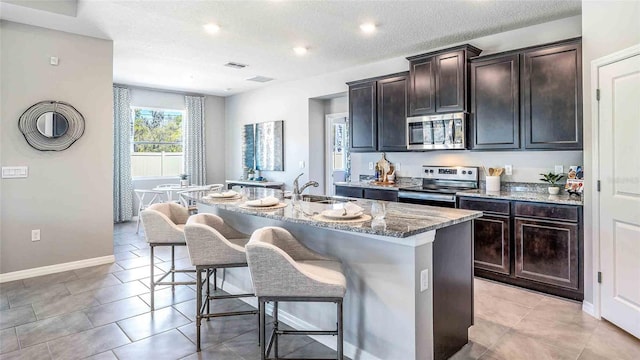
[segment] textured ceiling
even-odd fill
[[[127,84],[204,93],[224,96],[267,85],[244,80],[256,75],[274,78],[279,82],[302,78],[392,57],[416,54],[438,47],[482,36],[579,14],[581,10],[580,1],[495,1],[491,0],[415,1],[201,1],[188,0],[157,1],[125,1],[79,0],[76,18],[31,9],[2,2],[2,18],[76,33],[114,39],[114,82]],[[359,24],[365,21],[375,22],[379,26],[376,34],[366,35],[360,32]],[[222,28],[216,35],[204,32],[203,24],[216,22]],[[309,51],[304,57],[296,56],[291,49],[295,46],[307,46]],[[248,64],[246,68],[238,70],[222,66],[230,61]]]

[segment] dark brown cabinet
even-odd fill
[[[484,211],[483,217],[474,220],[474,275],[577,300],[583,300],[583,254],[581,230],[581,206],[514,201],[459,197],[459,208]]]
[[[515,277],[532,280],[539,282],[571,289],[577,290],[579,285],[578,280],[578,250],[578,225],[569,223],[535,220],[515,217],[515,245],[516,249],[515,266]]]
[[[519,58],[517,54],[494,57],[471,61],[471,86],[470,145],[471,149],[520,149],[520,128],[519,67]]]
[[[348,83],[349,87],[349,110],[351,122],[350,131],[350,150],[354,152],[407,151],[406,136],[406,111],[408,92],[408,72],[404,72],[385,76]]]
[[[527,50],[523,54],[521,73],[522,79],[522,115],[524,122],[524,140],[526,149],[582,149],[582,88],[581,45],[580,40]]]
[[[475,269],[482,269],[503,274],[509,275],[511,271],[510,236],[511,231],[510,220],[510,201],[461,198],[459,201],[459,207],[465,209],[483,211],[483,217],[473,220],[474,236],[474,265]]]
[[[398,201],[398,191],[392,190],[386,190],[374,189],[364,188],[364,199],[380,200],[396,202]]]
[[[363,192],[363,188],[359,187],[355,187],[345,186],[336,185],[335,188],[335,194],[336,196],[340,196],[358,198],[363,198],[364,194]]]
[[[408,74],[402,75],[377,81],[378,104],[377,119],[378,131],[378,151],[407,151],[406,132],[406,108],[408,92]]]
[[[410,61],[409,84],[409,97],[408,112],[409,116],[417,116],[453,112],[467,111],[468,105],[468,59],[480,54],[481,50],[469,45],[465,45],[434,52],[406,58]]]
[[[571,40],[472,59],[471,66],[470,148],[476,150],[506,150],[510,149],[537,150],[582,150],[582,106],[581,51],[580,38]]]
[[[376,118],[377,106],[376,102],[377,96],[377,85],[376,81],[367,81],[363,82],[349,84],[349,113],[350,125],[349,130],[350,134],[350,150],[353,152],[369,152],[376,151],[377,147],[377,122]]]

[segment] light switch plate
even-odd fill
[[[50,65],[57,66],[59,63],[59,58],[54,56],[53,56],[51,57],[50,58]]]
[[[3,166],[2,169],[2,178],[27,178],[28,176],[28,167],[26,166]]]
[[[374,166],[373,162],[369,162],[368,166],[369,170],[373,170]]]
[[[555,165],[554,170],[555,174],[562,174],[564,173],[563,169],[563,165]]]
[[[305,161],[299,161],[299,167],[300,169],[304,169],[305,167]]]

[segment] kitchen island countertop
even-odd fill
[[[246,201],[269,195],[274,195],[282,199],[282,194],[279,190],[261,189],[252,189],[248,191],[241,191],[242,197],[236,200],[213,200],[204,198],[202,192],[192,192],[190,198],[200,204],[217,207],[224,210],[294,223],[306,224],[319,227],[376,235],[394,238],[405,238],[422,233],[443,228],[477,218],[482,216],[482,212],[476,211],[409,204],[361,199],[350,199],[350,203],[360,206],[366,215],[371,215],[371,208],[374,203],[378,203],[386,207],[386,215],[384,219],[355,222],[337,222],[317,220],[317,215],[325,210],[341,207],[343,203],[329,204],[314,202],[299,202],[295,205],[289,198],[280,201],[288,205],[283,208],[270,210],[256,209],[241,207]]]

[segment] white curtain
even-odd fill
[[[114,222],[121,222],[131,220],[133,212],[132,190],[133,191],[131,172],[131,122],[130,93],[128,88],[113,87],[113,104],[114,111],[113,115],[114,131],[114,156],[113,179],[113,218]]]
[[[191,184],[202,185],[206,185],[205,150],[205,140],[204,136],[205,132],[204,115],[204,97],[186,96],[185,99],[187,113],[186,114],[186,120],[184,130],[184,147],[183,152],[185,173],[189,175]]]

